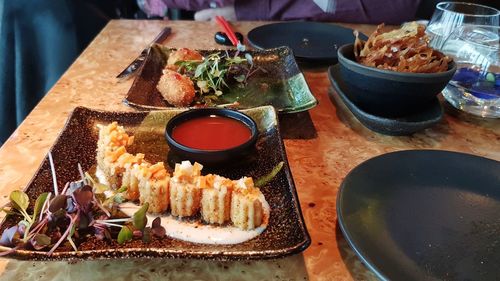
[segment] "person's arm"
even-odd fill
[[[238,20],[299,20],[303,19],[310,20],[361,23],[369,23],[378,24],[383,22],[389,24],[399,24],[402,22],[414,19],[417,8],[420,0],[382,0],[378,1],[368,0],[334,0],[334,13],[326,13],[317,5],[311,0],[264,0],[257,1],[239,0],[235,0],[235,6],[236,16]]]

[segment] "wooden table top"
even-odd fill
[[[0,259],[0,280],[81,280],[85,279],[100,280],[157,280],[163,278],[190,280],[359,280],[375,279],[374,275],[364,267],[344,239],[337,224],[336,197],[340,183],[349,171],[365,160],[387,152],[410,149],[439,149],[464,152],[500,160],[500,122],[496,120],[481,120],[456,111],[444,102],[446,115],[443,121],[437,125],[411,136],[399,137],[386,136],[372,132],[359,123],[345,108],[332,97],[330,84],[325,68],[303,68],[304,75],[319,104],[308,112],[293,116],[284,116],[282,124],[294,123],[303,128],[300,133],[285,139],[286,150],[307,226],[312,239],[312,245],[301,254],[275,260],[263,261],[227,262],[192,260],[104,260],[75,262],[35,262]],[[213,22],[115,20],[110,22],[73,64],[0,149],[0,204],[4,205],[8,200],[8,194],[14,189],[24,189],[55,141],[72,109],[77,106],[84,106],[96,109],[118,111],[134,111],[121,103],[133,81],[118,82],[115,77],[155,36],[165,26],[171,26],[174,33],[162,44],[173,47],[186,47],[200,49],[220,47],[213,42],[213,34],[220,28]],[[235,29],[243,34],[265,22],[242,22],[234,24]],[[369,34],[376,26],[344,24]]]

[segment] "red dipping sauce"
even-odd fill
[[[185,121],[175,127],[172,132],[172,138],[178,143],[191,148],[203,150],[222,150],[238,146],[248,141],[251,137],[251,132],[250,128],[240,121],[227,117],[215,115],[208,116],[204,116]]]

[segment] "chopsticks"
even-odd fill
[[[220,16],[216,16],[215,18],[217,22],[223,29],[226,34],[232,43],[233,45],[237,47],[240,43],[241,44],[238,40],[234,32],[231,28],[229,24],[224,17]]]

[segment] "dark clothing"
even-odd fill
[[[5,141],[39,101],[49,90],[67,68],[107,22],[107,19],[100,15],[93,7],[91,0],[17,0],[15,1],[0,1],[0,141],[0,145]]]
[[[409,21],[414,19],[420,0],[336,0],[335,13],[326,13],[322,11],[320,7],[311,0],[234,0],[236,15],[238,20],[302,20],[329,21],[359,23],[367,23],[378,24],[382,23],[391,24],[399,24],[405,21]],[[163,0],[169,8],[176,8],[196,11],[209,8],[210,1],[202,0]],[[225,6],[234,1],[215,1],[218,6]]]

